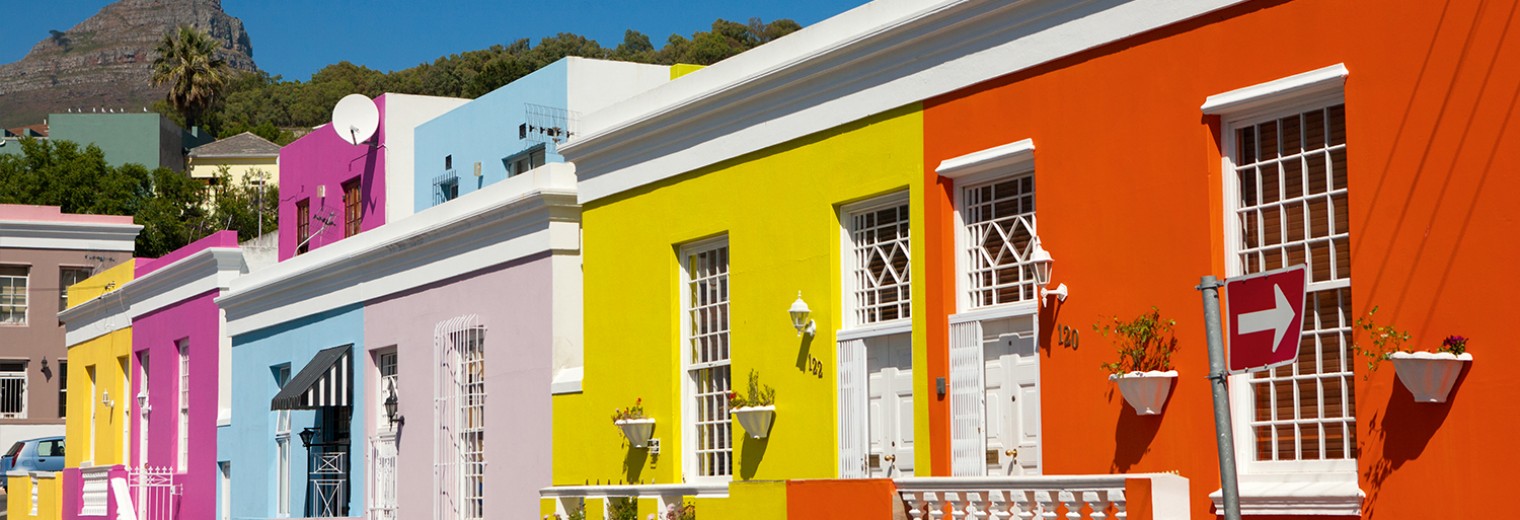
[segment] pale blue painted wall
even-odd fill
[[[427,122],[417,127],[415,137],[415,210],[420,211],[436,205],[434,180],[445,173],[445,157],[452,155],[453,171],[457,174],[460,196],[505,179],[508,171],[505,159],[540,143],[539,139],[520,139],[519,126],[525,122],[525,105],[530,104],[566,109],[568,105],[569,58],[558,61]],[[554,142],[547,142],[545,162],[561,162],[562,158],[555,153]],[[475,162],[481,162],[482,177],[474,177]]]
[[[353,405],[350,421],[350,516],[362,518],[365,493],[366,413],[369,409],[364,403],[364,355],[362,305],[352,305],[232,338],[232,425],[219,429],[218,459],[232,461],[232,518],[272,518],[276,516],[276,446],[274,438],[274,413],[270,411],[271,400],[278,391],[273,369],[283,364],[290,364],[293,378],[319,350],[353,343]],[[316,416],[314,411],[293,411],[291,419],[292,440],[290,472],[291,517],[302,517],[306,493],[306,453],[297,434],[304,428],[313,426]]]

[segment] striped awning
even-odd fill
[[[329,407],[352,406],[352,344],[320,350],[306,366],[289,381],[272,400],[271,410],[315,409]]]

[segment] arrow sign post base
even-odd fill
[[[1196,289],[1202,292],[1209,361],[1209,378],[1211,382],[1221,479],[1221,491],[1224,507],[1223,516],[1224,520],[1240,520],[1239,491],[1227,383],[1227,376],[1218,289],[1224,285],[1213,276],[1203,276]]]

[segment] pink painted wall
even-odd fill
[[[491,518],[538,518],[538,490],[551,484],[550,370],[551,362],[551,276],[549,256],[539,255],[365,304],[364,314],[366,351],[362,367],[368,371],[365,381],[379,381],[376,351],[395,347],[398,354],[398,411],[406,419],[398,434],[398,505],[404,516],[427,516],[432,507],[433,485],[429,479],[414,477],[431,475],[437,428],[433,415],[433,392],[437,385],[432,332],[437,323],[465,314],[477,314],[486,328],[485,349],[486,389],[486,517]],[[364,403],[383,402],[377,383],[365,388]],[[377,421],[387,420],[381,413],[370,413],[366,435],[373,435]]]
[[[133,216],[90,215],[82,214],[62,214],[60,206],[48,206],[9,204],[0,204],[0,220],[21,221],[35,221],[81,223],[112,224],[133,224]]]
[[[190,346],[189,415],[189,455],[186,471],[178,476],[183,484],[179,518],[213,518],[216,510],[217,461],[216,420],[218,409],[218,386],[220,327],[219,310],[213,301],[220,291],[212,290],[143,315],[133,320],[133,418],[140,417],[141,410],[134,397],[141,392],[141,353],[147,350],[150,354],[148,384],[150,412],[148,431],[148,451],[145,458],[141,450],[137,422],[133,424],[130,464],[173,467],[177,464],[178,444],[177,425],[180,401],[180,368],[176,341],[187,338]]]
[[[385,223],[385,159],[386,95],[374,99],[380,111],[380,125],[373,140],[377,145],[352,145],[340,138],[330,125],[324,125],[281,149],[279,160],[280,169],[279,190],[282,199],[279,205],[278,258],[282,262],[294,256],[297,244],[296,206],[298,201],[308,200],[311,210],[310,231],[313,237],[308,244],[309,251],[344,239],[344,214],[342,185],[356,177],[360,179],[362,206],[361,231],[367,231]],[[318,218],[331,214],[333,225],[324,228]],[[325,197],[318,197],[318,186],[325,186]]]
[[[114,491],[108,491],[106,514],[101,516],[85,515],[80,513],[84,501],[82,492],[63,492],[64,498],[59,517],[64,520],[93,519],[116,519],[117,509],[125,505],[117,503]],[[62,490],[80,490],[82,486],[80,468],[72,467],[62,470]],[[109,471],[109,479],[127,478],[127,470],[125,465],[113,465]]]
[[[223,230],[212,234],[199,240],[175,250],[164,256],[157,259],[139,259],[134,268],[135,278],[141,278],[150,273],[203,250],[211,248],[238,248],[237,231]]]

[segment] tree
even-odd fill
[[[218,44],[205,32],[186,25],[164,35],[156,50],[157,55],[152,64],[152,81],[155,86],[170,85],[166,98],[170,105],[183,115],[187,125],[193,127],[201,122],[201,116],[211,109],[231,77],[231,69],[216,53]]]

